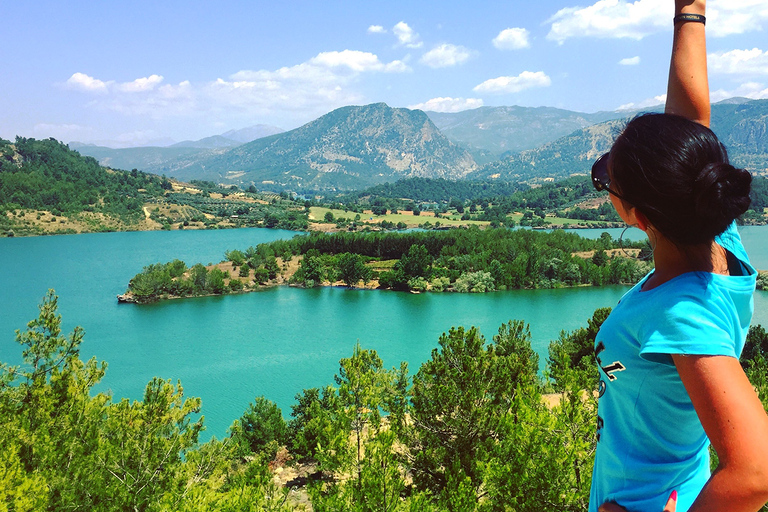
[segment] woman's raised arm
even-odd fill
[[[709,127],[710,121],[710,107],[706,57],[705,24],[701,22],[680,20],[674,23],[674,35],[666,101],[665,112],[680,115]],[[675,16],[686,14],[705,15],[706,0],[675,0]]]

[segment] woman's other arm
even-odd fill
[[[719,458],[718,466],[688,512],[718,511],[741,512],[756,512],[768,501],[768,417],[752,386],[746,377],[737,359],[724,356],[695,356],[673,355],[674,362],[705,430]]]
[[[710,119],[710,106],[706,56],[705,25],[699,22],[681,21],[674,24],[674,34],[667,93],[665,112],[680,115],[709,127]],[[706,0],[675,0],[675,15],[682,14],[705,14]]]

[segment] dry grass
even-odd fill
[[[637,258],[641,250],[636,248],[629,248],[625,249],[613,249],[605,250],[606,255],[610,258],[619,257],[626,257]],[[571,255],[584,259],[591,259],[594,255],[596,251],[587,251],[575,252]]]
[[[159,229],[160,225],[146,218],[136,222],[127,222],[119,218],[96,212],[82,212],[68,216],[56,215],[46,210],[25,210],[19,215],[15,215],[11,212],[6,212],[6,216],[11,222],[11,228],[15,230],[37,232],[44,234],[49,234],[64,231],[79,233],[84,233],[109,230],[113,231],[146,230]]]

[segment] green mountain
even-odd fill
[[[460,179],[477,168],[476,163],[467,151],[448,140],[422,111],[390,108],[383,103],[361,106],[348,106],[337,109],[299,128],[251,142],[198,161],[191,159],[175,161],[154,170],[182,179],[201,179],[228,183],[253,184],[258,188],[269,186],[299,189],[354,189],[407,177],[422,177]]]
[[[768,100],[755,100],[742,103],[720,103],[713,105],[711,126],[713,130],[727,147],[731,161],[736,165],[755,171],[768,171]]]
[[[14,143],[0,138],[0,211],[7,209],[34,209],[62,213],[94,212],[143,217],[142,206],[146,198],[160,196],[172,186],[167,179],[141,172],[123,172],[104,169],[93,157],[85,157],[54,139],[36,140],[32,138],[17,137]]]
[[[576,174],[587,174],[594,160],[609,149],[615,137],[619,133],[627,119],[608,121],[584,128],[535,149],[523,151],[486,165],[469,175],[467,179],[495,179],[507,181],[542,181],[549,178],[560,179]],[[728,149],[731,162],[755,172],[768,171],[768,100],[754,100],[746,102],[723,102],[712,105],[712,128]]]
[[[537,182],[552,178],[558,180],[577,174],[586,174],[597,157],[609,150],[615,137],[624,125],[625,120],[612,120],[575,131],[569,135],[535,149],[524,151],[495,162],[489,163],[467,177],[471,179],[491,179],[505,181]]]
[[[427,112],[428,116],[449,139],[468,148],[478,158],[490,158],[494,160],[507,154],[536,148],[591,125],[609,120],[626,117],[628,112],[601,112],[589,114],[548,107],[500,106],[502,107],[485,107],[454,113]]]

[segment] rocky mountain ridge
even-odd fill
[[[383,103],[370,105],[342,107],[296,129],[284,133],[262,138],[190,164],[170,161],[162,170],[165,174],[183,179],[197,178],[215,181],[305,189],[309,188],[330,189],[340,188],[351,189],[406,177],[439,177],[459,180],[477,168],[475,161],[466,150],[447,139],[422,111],[396,108],[392,108]]]

